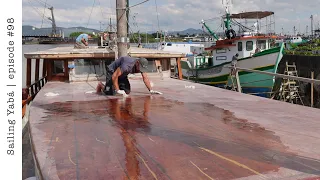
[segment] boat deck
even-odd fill
[[[80,82],[74,83],[48,82],[41,90],[35,98],[30,107],[30,128],[34,151],[43,179],[59,179],[63,180],[82,179],[159,179],[291,179],[319,179],[320,175],[320,110],[262,98],[180,80],[170,79],[152,79],[156,90],[163,91],[164,95],[149,95],[142,81],[137,78],[131,80],[132,94],[126,99],[95,94],[94,92],[97,82]]]

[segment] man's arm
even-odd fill
[[[147,76],[147,73],[141,73],[143,80],[145,84],[149,91],[151,90],[151,85],[149,80]]]
[[[115,90],[118,91],[119,90],[118,77],[121,76],[122,73],[120,67],[118,67],[115,72],[114,72],[112,76],[112,80]]]
[[[81,39],[82,43],[84,43],[87,47],[88,45],[87,41],[83,38]]]
[[[113,74],[112,77],[113,85],[117,94],[120,94],[124,96],[125,97],[127,97],[128,96],[124,90],[120,90],[119,88],[118,79],[119,77],[122,73],[120,68],[119,66]]]
[[[119,85],[118,81],[119,75],[120,77],[122,73],[120,67],[118,67],[116,71],[112,74],[112,80],[114,88],[116,91],[121,90],[119,89]]]

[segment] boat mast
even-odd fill
[[[226,29],[225,34],[226,35],[228,39],[232,39],[235,38],[236,34],[234,30],[231,27],[231,23],[230,8],[229,10],[230,6],[231,8],[232,2],[231,0],[222,0],[222,3],[225,7],[225,14],[226,12],[224,23]]]
[[[231,0],[222,0],[222,3],[225,7],[226,16],[226,20],[224,20],[224,24],[226,29],[228,29],[224,32],[226,32],[226,34],[232,30],[231,27],[231,21],[229,9],[229,6],[231,6]],[[204,26],[209,32],[216,40],[219,40],[218,36],[211,30],[205,22],[203,19],[201,22]]]
[[[230,15],[228,7],[227,6],[225,12],[226,10],[226,20],[224,21],[225,25],[225,27],[227,30],[227,31],[231,29],[230,25],[231,23]]]
[[[231,25],[230,10],[230,6],[232,5],[232,1],[230,0],[222,0],[222,4],[225,8],[226,18],[224,21],[225,28],[228,29],[225,31],[229,31],[231,29]]]

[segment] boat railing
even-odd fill
[[[23,99],[22,100],[22,109],[23,107],[22,117],[23,119],[26,110],[26,106],[34,99],[37,94],[41,89],[47,82],[48,81],[46,71],[47,70],[46,66],[46,62],[47,61],[43,60],[43,67],[40,66],[40,59],[35,59],[35,68],[33,71],[32,66],[32,60],[34,59],[27,59],[27,63],[26,82],[26,86],[27,87],[23,88],[22,95]],[[34,80],[35,81],[31,82],[31,73],[34,72]],[[40,71],[42,68],[42,76],[40,75]],[[41,76],[41,78],[38,77]]]
[[[33,82],[30,86],[26,88],[28,93],[29,97],[22,102],[22,107],[26,106],[25,105],[30,103],[41,89],[46,83],[47,81],[46,77],[47,76],[43,77],[37,81]]]
[[[311,78],[308,78],[302,77],[270,72],[256,70],[245,68],[239,67],[235,65],[233,66],[229,66],[225,68],[230,68],[231,72],[230,73],[231,76],[233,76],[235,83],[232,84],[232,89],[242,93],[241,83],[243,86],[244,82],[240,82],[239,73],[241,71],[253,73],[262,74],[271,76],[270,80],[275,80],[275,77],[281,79],[287,79],[286,83],[290,85],[291,83],[292,85],[293,89],[283,89],[282,87],[274,88],[272,92],[268,92],[272,94],[271,99],[275,99],[275,96],[280,93],[281,90],[282,95],[285,94],[285,96],[282,100],[287,101],[284,99],[292,99],[291,95],[296,97],[294,98],[299,98],[300,104],[304,105],[304,103],[300,96],[299,91],[299,84],[298,84],[293,81],[297,81],[306,83],[310,84],[311,89],[310,96],[310,106],[313,107],[314,105],[314,87],[320,91],[320,80],[316,79],[314,79],[314,72],[311,72]]]

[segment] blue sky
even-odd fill
[[[203,27],[198,23],[203,19],[208,19],[222,15],[224,11],[221,0],[151,0],[141,5],[132,8],[129,21],[131,31],[135,32],[138,31],[162,30],[166,31],[181,30],[188,28],[193,28],[200,29]],[[47,8],[44,12],[44,4],[39,2],[45,2],[54,7],[54,13],[57,26],[69,27],[80,26],[91,28],[100,29],[100,23],[102,28],[106,28],[110,17],[114,23],[116,17],[115,12],[115,4],[116,0],[49,0],[23,0],[23,25],[32,25],[36,27],[50,27],[49,21],[45,20],[42,23],[42,15],[45,11],[45,16],[50,17],[50,12]],[[304,0],[306,1],[297,0],[233,0],[233,4],[231,9],[231,13],[238,13],[244,11],[271,11],[275,12],[275,23],[276,31],[280,33],[283,27],[285,33],[293,33],[293,26],[295,26],[297,31],[305,33],[307,24],[309,33],[311,24],[310,17],[311,13],[314,17],[314,28],[317,28],[320,21],[320,0]],[[214,30],[219,30],[220,22],[218,19],[207,24]],[[129,0],[130,5],[134,5],[144,0]]]

